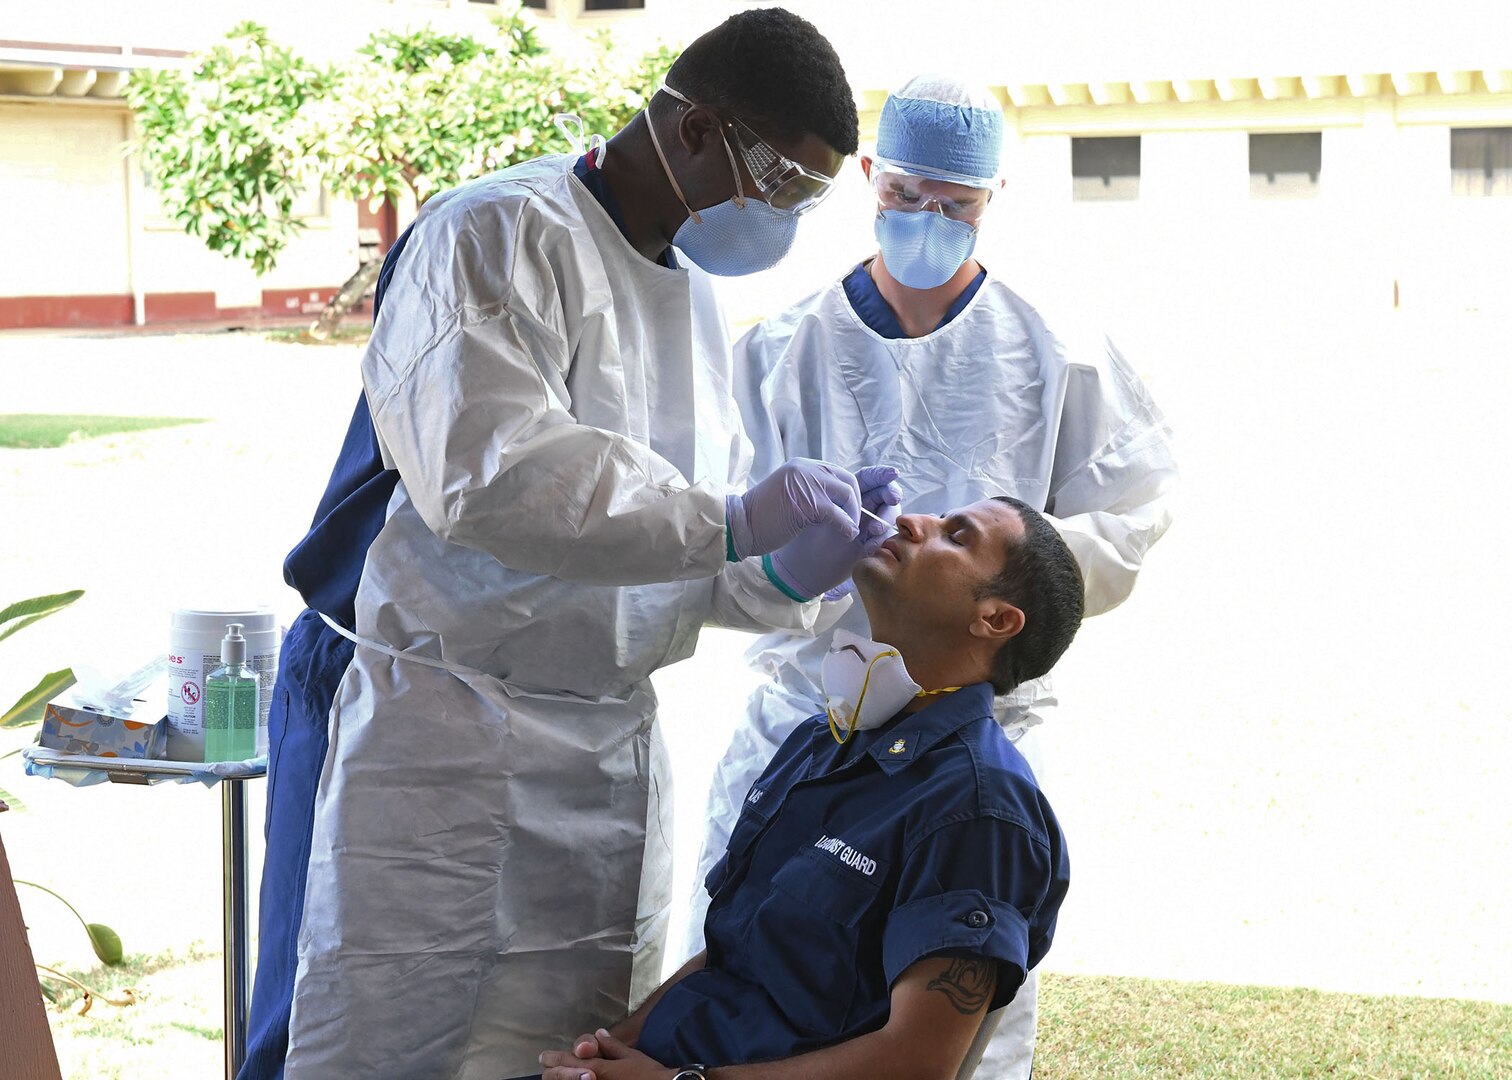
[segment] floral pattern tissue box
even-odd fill
[[[161,757],[165,743],[167,722],[166,717],[148,721],[151,712],[140,700],[130,717],[111,714],[80,706],[54,702],[46,706],[39,742],[42,746],[67,753],[119,758],[148,759]]]

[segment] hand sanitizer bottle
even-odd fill
[[[246,663],[246,641],[242,634],[243,624],[229,623],[221,645],[221,665],[205,678],[205,762],[241,761],[255,756],[258,718],[258,676]]]

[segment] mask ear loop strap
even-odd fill
[[[722,143],[730,162],[735,183],[736,192],[733,200],[738,208],[744,210],[746,202],[739,168],[725,132],[722,126],[721,131]]]
[[[602,134],[595,133],[585,138],[585,125],[580,117],[573,113],[563,113],[553,116],[553,123],[568,141],[574,153],[581,155],[586,153],[593,168],[601,168],[606,150],[606,140]]]
[[[897,657],[901,655],[895,650],[887,650],[877,654],[868,664],[856,705],[848,719],[846,731],[842,737],[832,708],[826,707],[826,714],[832,736],[838,744],[845,745],[855,733],[859,719],[859,715],[866,695],[873,666],[880,660],[886,657]]]
[[[553,123],[567,140],[575,153],[580,154],[584,153],[585,143],[584,135],[585,126],[582,120],[576,113],[560,113],[553,116]]]
[[[693,210],[684,196],[682,190],[670,168],[668,161],[660,145],[653,120],[650,115],[649,104],[646,111],[647,127],[653,142],[653,146],[671,186],[680,202],[688,212],[694,224],[701,224],[701,218],[697,211]],[[664,90],[672,96],[681,100],[686,101],[681,95],[664,86]]]
[[[672,172],[660,145],[647,107],[647,119],[654,147],[675,192],[696,225],[701,223],[701,219],[697,211],[693,210],[685,198]],[[746,202],[739,167],[724,129],[727,125],[721,124],[721,140],[731,167],[735,185],[735,194],[733,200],[738,208],[744,209]],[[663,82],[659,90],[690,107],[694,107],[695,103]]]

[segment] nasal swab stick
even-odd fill
[[[895,525],[873,512],[861,506],[860,512],[885,526],[891,531],[895,533],[898,531]]]

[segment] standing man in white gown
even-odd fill
[[[857,142],[855,104],[835,51],[808,22],[774,8],[740,12],[687,47],[641,115],[585,154],[541,157],[433,197],[385,261],[357,409],[311,528],[284,565],[308,606],[284,639],[270,720],[270,772],[258,966],[243,1080],[494,1079],[532,1067],[541,1046],[570,1039],[585,1020],[614,1021],[656,985],[669,882],[651,671],[689,655],[706,621],[763,629],[814,626],[820,604],[800,604],[760,558],[827,587],[841,581],[829,552],[853,552],[864,493],[851,473],[817,462],[792,463],[748,486],[749,455],[732,396],[730,341],[708,275],[741,276],[777,263]],[[822,542],[789,547],[817,528]]]
[[[887,99],[880,118],[876,154],[860,162],[875,193],[878,252],[838,281],[752,329],[736,346],[736,393],[756,454],[753,475],[761,476],[794,455],[822,458],[844,467],[883,462],[898,468],[906,511],[936,513],[1001,493],[1011,495],[1046,513],[1073,552],[1086,580],[1086,615],[1110,611],[1130,594],[1144,554],[1170,524],[1169,498],[1177,478],[1168,425],[1130,365],[1107,338],[1049,321],[973,258],[977,235],[993,215],[1003,135],[1002,109],[988,92],[946,77],[916,77]],[[831,633],[814,637],[779,632],[760,638],[748,658],[771,678],[756,691],[713,780],[699,882],[722,853],[748,790],[795,724],[824,710],[819,671]],[[1007,1010],[977,1075],[987,1080],[1026,1079],[1032,1067],[1037,994],[1033,976]],[[1034,730],[1054,703],[1048,679],[1040,679],[996,700],[997,719],[1036,769],[1042,768]],[[865,611],[852,607],[837,625],[868,638]],[[690,926],[699,939],[708,895],[699,887]]]

